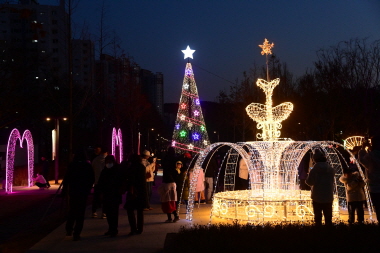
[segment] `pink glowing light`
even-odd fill
[[[116,128],[113,128],[112,137],[112,154],[116,156],[116,146],[120,147],[119,148],[119,159],[116,158],[118,157],[115,157],[117,162],[121,163],[123,160],[123,149],[122,134],[121,129],[118,129],[118,131],[116,131]]]
[[[20,132],[15,128],[10,134],[8,141],[7,149],[6,164],[6,182],[5,189],[7,193],[12,193],[13,183],[14,164],[15,152],[17,140],[20,140],[20,147],[23,148],[22,144],[25,139],[27,143],[28,163],[28,187],[33,186],[33,181],[34,159],[34,150],[33,139],[30,130],[25,130],[21,138]]]

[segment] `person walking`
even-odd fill
[[[66,235],[69,236],[73,235],[73,240],[76,241],[80,240],[80,234],[83,228],[84,219],[87,200],[89,194],[91,190],[92,186],[94,182],[94,173],[90,163],[87,160],[86,154],[84,150],[80,150],[74,153],[73,161],[69,164],[67,172],[64,177],[62,184],[62,196],[67,197],[69,205],[68,216],[65,228],[66,230]]]
[[[319,149],[315,149],[313,156],[313,159],[316,163],[309,173],[306,182],[311,188],[311,196],[313,207],[315,224],[318,226],[322,225],[322,212],[325,220],[325,225],[332,225],[332,205],[333,201],[334,181],[335,170],[327,163],[327,160],[323,153]]]
[[[355,172],[350,169],[345,169],[343,175],[338,180],[345,185],[346,191],[346,197],[348,205],[348,210],[349,218],[348,220],[349,224],[353,224],[355,221],[355,210],[357,214],[358,223],[362,224],[364,221],[364,210],[363,206],[366,199],[363,187],[365,186],[365,183],[359,173],[360,172]]]
[[[365,167],[366,181],[369,191],[371,200],[376,213],[376,216],[379,224],[380,218],[380,136],[377,135],[371,138],[371,145],[368,140],[363,143],[362,148],[359,152],[359,160],[361,164]],[[366,151],[367,147],[370,150]]]
[[[118,234],[118,226],[119,206],[122,202],[122,198],[123,180],[122,175],[114,156],[112,155],[107,155],[105,159],[105,167],[102,171],[99,178],[98,185],[100,191],[103,195],[103,208],[105,213],[107,214],[108,230],[104,235],[113,237]]]
[[[131,231],[130,230],[129,236],[143,233],[144,217],[144,209],[148,200],[147,201],[146,184],[146,177],[145,168],[141,161],[141,157],[138,155],[132,155],[130,159],[130,164],[127,170],[127,174],[126,179],[127,179],[126,186],[127,189],[126,200],[124,207],[126,209]],[[136,214],[134,213],[136,209]]]
[[[105,158],[108,154],[108,153],[104,148],[98,147],[97,146],[97,151],[98,155],[93,159],[92,163],[92,167],[94,171],[95,179],[93,195],[92,210],[92,217],[94,218],[98,217],[97,210],[98,208],[102,207],[102,197],[98,184],[99,178],[102,171],[105,167]],[[106,218],[106,214],[103,209],[101,218]]]

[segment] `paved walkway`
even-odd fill
[[[163,223],[167,218],[166,214],[162,213],[156,186],[153,190],[152,203],[153,210],[144,212],[144,231],[141,235],[127,236],[130,230],[126,212],[120,204],[119,221],[119,233],[117,237],[108,237],[103,235],[108,229],[108,225],[106,219],[96,218],[91,218],[91,206],[87,206],[86,217],[80,241],[73,241],[71,237],[65,237],[65,224],[63,224],[32,247],[27,252],[31,253],[44,252],[90,252],[94,253],[99,252],[130,252],[143,253],[162,252],[164,247],[165,240],[167,233],[177,233],[182,226],[186,227],[195,224],[207,224],[209,220],[211,204],[201,204],[198,208],[194,208],[193,221],[189,221],[185,219],[185,205],[181,206],[180,211],[180,220],[176,223]],[[161,177],[157,177],[157,181],[161,181]],[[100,211],[97,215],[100,216]]]

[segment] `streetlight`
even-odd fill
[[[214,131],[214,134],[217,134],[217,142],[219,142],[219,132],[218,131]]]
[[[147,135],[148,141],[147,139],[147,144],[148,148],[147,146],[148,150],[150,148],[149,143],[149,137],[150,131],[154,131],[154,128],[150,128],[152,129],[148,129],[148,133]]]
[[[45,119],[48,121],[54,119],[55,124],[55,128],[56,129],[52,130],[52,159],[54,159],[55,163],[55,184],[58,184],[59,170],[59,120],[61,119],[65,121],[68,119],[66,117],[60,118],[51,118],[49,117]]]

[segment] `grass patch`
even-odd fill
[[[250,224],[242,225],[236,222],[232,224],[195,225],[190,228],[182,227],[178,233],[170,235],[172,238],[165,245],[165,252],[227,252],[260,250],[268,252],[272,252],[280,250],[283,252],[351,252],[355,251],[362,252],[375,250],[378,246],[380,235],[380,229],[378,225],[373,223],[367,223],[363,225],[348,225],[342,222],[334,224],[332,227],[317,227],[310,223],[294,223],[284,222],[276,224],[264,223],[266,224],[252,225]]]

